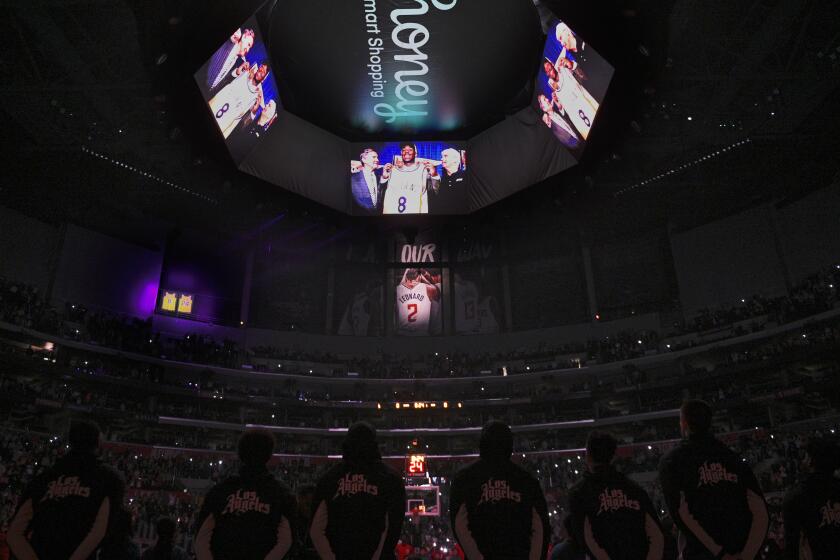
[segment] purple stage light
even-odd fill
[[[134,309],[137,315],[145,317],[152,315],[155,309],[157,298],[159,285],[157,280],[149,280],[142,284],[137,291],[134,300]]]

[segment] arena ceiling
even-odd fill
[[[754,2],[598,1],[571,7],[556,0],[545,0],[542,8],[563,14],[616,68],[615,82],[604,104],[605,126],[591,142],[580,166],[483,213],[514,212],[550,207],[583,210],[591,223],[614,223],[616,211],[632,216],[640,224],[653,219],[689,223],[766,200],[781,200],[828,184],[836,175],[840,37],[837,11],[831,1],[758,0]],[[0,88],[4,120],[3,151],[7,154],[0,202],[47,219],[68,219],[110,230],[173,223],[212,227],[232,233],[247,232],[283,210],[340,221],[334,213],[237,173],[219,139],[210,130],[191,75],[227,30],[227,21],[243,21],[259,6],[259,2],[183,1],[42,0],[24,4],[0,1],[0,24],[8,40],[2,61],[5,78]]]

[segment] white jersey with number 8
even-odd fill
[[[249,113],[259,97],[260,84],[253,86],[250,82],[249,72],[244,72],[223,88],[209,101],[209,105],[218,126],[227,139],[244,116]]]
[[[429,173],[423,166],[417,165],[414,169],[408,170],[394,166],[386,188],[383,204],[383,214],[413,214],[428,213],[428,202],[427,185]]]
[[[431,311],[431,301],[428,295],[428,285],[423,283],[416,284],[412,289],[401,283],[396,290],[396,299],[398,330],[399,334],[416,335],[423,335],[428,334]]]
[[[556,68],[558,73],[558,82],[550,82],[557,102],[561,105],[563,110],[585,141],[586,140],[600,105],[586,89],[579,84],[571,70],[563,66]]]

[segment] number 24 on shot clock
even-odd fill
[[[406,475],[413,476],[425,475],[427,471],[426,464],[426,459],[425,455],[409,455],[406,459]]]

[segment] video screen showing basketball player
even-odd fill
[[[500,332],[503,319],[501,309],[497,297],[493,294],[501,294],[498,271],[482,267],[478,269],[462,269],[454,273],[453,290],[454,328],[456,334],[492,334]]]
[[[395,330],[398,335],[411,336],[439,335],[442,331],[442,273],[440,269],[415,268],[408,268],[403,270],[402,275],[397,277],[398,282],[395,288]]]
[[[353,213],[359,215],[459,214],[467,212],[468,193],[466,169],[466,151],[462,143],[444,142],[403,142],[379,144],[357,144],[352,153],[360,155],[350,161],[350,189]]]
[[[584,148],[615,69],[563,22],[556,20],[551,23],[544,51],[544,56],[537,80],[535,107],[540,113],[542,123],[553,132],[556,139],[579,158]]]
[[[237,164],[242,161],[275,122],[281,106],[277,86],[272,73],[269,57],[255,18],[251,18],[232,33],[230,37],[194,75],[194,77],[233,158]]]

